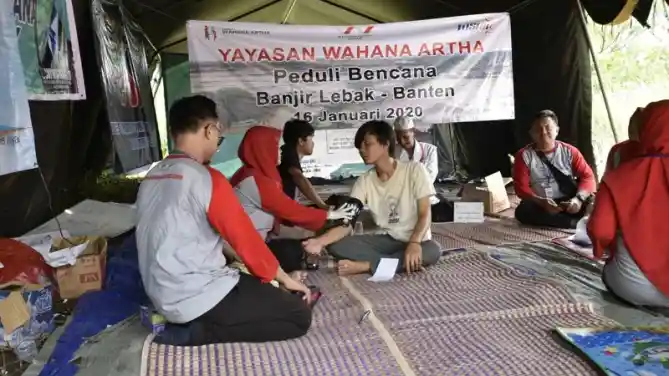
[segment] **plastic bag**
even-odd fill
[[[592,244],[591,240],[587,232],[587,225],[589,217],[585,216],[586,217],[581,218],[577,224],[576,231],[571,240],[575,243],[579,245],[586,246],[591,246]]]
[[[11,347],[19,359],[23,361],[31,361],[37,354],[37,342],[41,337],[50,333],[53,329],[53,311],[51,282],[52,268],[47,265],[40,254],[31,247],[14,239],[0,238],[0,262],[2,266],[0,270],[0,284],[7,287],[31,285],[45,286],[37,291],[26,291],[22,293],[30,313],[30,318],[27,322],[10,333],[6,333],[4,329],[0,324],[0,333],[5,346]],[[2,299],[7,298],[8,290],[2,290]]]
[[[52,273],[52,268],[47,265],[40,254],[31,247],[13,239],[4,238],[0,238],[0,262],[3,266],[0,269],[0,285],[26,285],[28,284],[41,285],[49,284]]]

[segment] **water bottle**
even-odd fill
[[[13,350],[15,354],[20,361],[27,362],[31,362],[37,357],[38,353],[37,344],[35,340],[31,338],[24,338]]]

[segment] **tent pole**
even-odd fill
[[[297,0],[291,0],[286,10],[282,20],[281,24],[286,24],[290,17],[295,6],[297,2]]]
[[[575,0],[579,9],[580,23],[583,29],[588,47],[601,91],[608,117],[611,129],[616,143],[619,143],[619,137],[613,118],[610,106],[604,85],[600,69],[589,33],[587,27],[585,11],[580,0]]]

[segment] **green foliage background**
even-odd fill
[[[628,139],[627,129],[629,118],[637,107],[642,107],[651,102],[669,98],[669,20],[666,2],[656,1],[649,22],[651,29],[645,29],[635,20],[631,20],[624,24],[615,26],[601,26],[590,22],[589,31],[602,76],[604,89],[607,95],[619,141]],[[602,90],[593,67],[592,75],[593,93],[593,145],[597,162],[597,169],[600,173],[604,171],[605,162],[608,152],[615,142],[602,94]]]

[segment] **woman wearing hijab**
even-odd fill
[[[609,256],[603,271],[603,280],[608,289],[620,298],[634,305],[662,307],[669,307],[669,223],[666,219],[669,206],[669,99],[649,104],[640,114],[640,155],[608,172],[602,180],[593,212],[588,223],[588,233],[593,243],[594,255],[601,259],[608,250]]]
[[[640,145],[638,140],[638,136],[640,117],[643,108],[638,107],[630,118],[628,129],[628,140],[619,143],[613,146],[608,154],[605,172],[617,168],[619,165],[636,157],[640,154]]]
[[[351,220],[356,211],[354,207],[345,206],[336,210],[326,210],[304,206],[287,196],[283,191],[280,174],[278,169],[280,130],[264,126],[254,126],[247,131],[239,147],[238,154],[243,164],[230,180],[238,199],[253,222],[254,226],[276,257],[284,271],[289,273],[301,269],[306,255],[301,241],[296,239],[269,239],[270,233],[278,234],[278,226],[281,222],[288,221],[298,226],[314,232],[323,228],[327,220]]]

